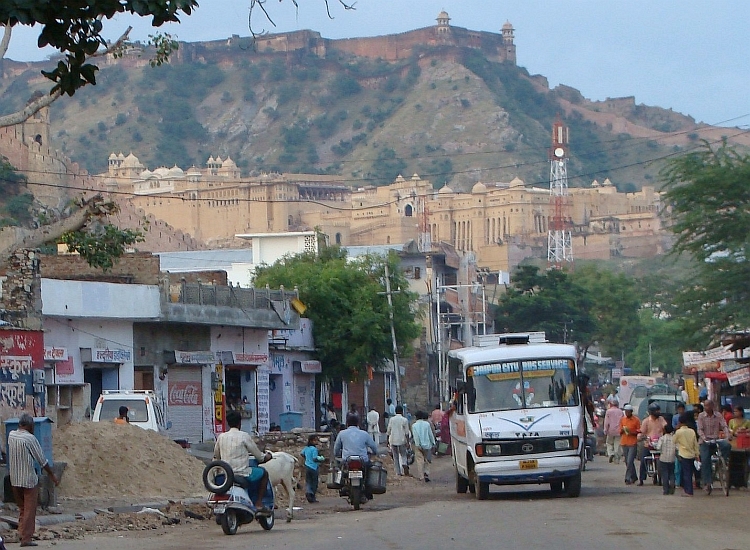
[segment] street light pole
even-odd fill
[[[385,274],[386,294],[389,308],[390,330],[391,328],[392,346],[394,370],[396,389],[396,401],[399,405],[403,405],[401,398],[401,389],[400,370],[398,362],[398,353],[396,336],[395,331],[392,295],[388,262],[386,259],[385,266]]]

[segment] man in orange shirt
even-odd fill
[[[121,406],[119,409],[119,416],[113,420],[115,424],[129,424],[129,419],[128,415],[129,409],[125,406]]]
[[[633,407],[628,404],[623,407],[625,415],[620,421],[621,445],[626,464],[626,470],[625,483],[628,485],[635,483],[637,479],[636,469],[634,464],[637,450],[637,437],[640,430],[640,421],[637,417],[633,415]]]

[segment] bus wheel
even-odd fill
[[[456,492],[459,494],[465,494],[469,487],[468,480],[461,476],[456,470]]]
[[[580,496],[581,488],[581,474],[579,471],[578,473],[565,480],[565,488],[568,497],[575,498]]]
[[[486,500],[489,495],[489,483],[485,482],[479,482],[478,480],[476,487],[476,496],[477,500]]]

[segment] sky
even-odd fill
[[[518,64],[532,73],[547,77],[551,87],[561,83],[579,89],[588,99],[601,100],[611,97],[635,96],[636,103],[669,108],[709,124],[746,127],[750,124],[750,67],[748,60],[747,26],[750,22],[750,2],[721,0],[707,2],[655,0],[356,0],[356,10],[344,10],[336,0],[329,0],[333,19],[327,18],[324,0],[298,0],[301,5],[297,11],[291,0],[268,0],[266,5],[277,26],[273,27],[259,12],[254,17],[254,31],[278,32],[312,28],[328,39],[391,34],[433,25],[438,12],[446,9],[454,26],[497,33],[508,19],[515,28]],[[250,0],[199,0],[200,7],[180,24],[162,28],[182,41],[220,40],[234,34],[249,36],[248,19]],[[38,30],[27,27],[15,29],[7,57],[18,60],[40,60],[52,52],[37,49]],[[129,24],[134,26],[130,39],[146,41],[154,31],[146,19],[120,16],[105,23],[105,37],[115,40]]]

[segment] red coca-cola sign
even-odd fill
[[[168,406],[198,406],[202,405],[202,395],[200,382],[170,382],[169,386],[168,401]]]

